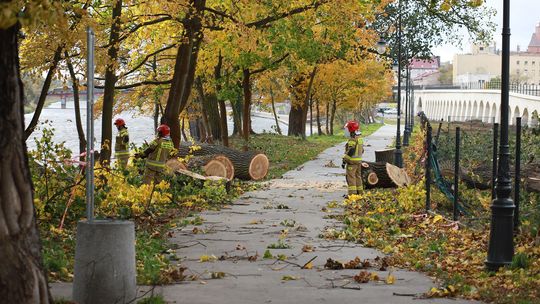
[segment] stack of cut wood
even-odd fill
[[[363,182],[363,184],[366,189],[377,188],[386,188],[399,187],[409,185],[411,181],[408,175],[404,169],[400,168],[389,163],[383,162],[362,162],[361,174]]]
[[[267,175],[269,167],[269,160],[265,154],[251,151],[244,152],[218,145],[202,144],[191,145],[186,143],[182,143],[179,150],[179,157],[185,157],[189,155],[193,155],[187,164],[187,168],[202,167],[205,174],[210,175],[224,176],[230,179],[235,177],[245,180],[259,180],[263,178]]]

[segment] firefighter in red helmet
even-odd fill
[[[346,180],[348,188],[348,195],[359,194],[362,189],[361,168],[361,163],[363,151],[363,143],[360,137],[359,124],[355,121],[349,121],[345,126],[350,135],[350,137],[345,146],[345,153],[343,157],[342,168],[346,170]]]
[[[152,182],[156,183],[160,181],[160,176],[164,169],[166,161],[169,159],[169,156],[174,147],[170,135],[170,129],[168,125],[162,124],[157,129],[157,138],[151,142],[148,148],[143,153],[138,155],[140,158],[146,158],[145,168],[143,178],[143,183],[148,184]]]
[[[125,168],[127,166],[129,158],[129,134],[124,119],[118,118],[114,121],[114,125],[118,128],[118,133],[116,137],[115,146],[115,155],[117,166],[121,168]]]

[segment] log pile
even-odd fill
[[[269,160],[265,154],[251,151],[245,152],[240,151],[229,148],[223,146],[206,144],[198,144],[193,146],[186,143],[182,143],[179,149],[179,157],[185,157],[189,155],[206,157],[210,157],[213,159],[224,163],[228,176],[236,177],[245,180],[259,180],[263,178],[267,175],[269,167]],[[208,170],[221,170],[217,164],[210,169],[208,166]]]
[[[405,186],[410,184],[411,180],[405,170],[386,162],[362,162],[361,174],[363,183],[365,189],[378,188],[389,188]]]

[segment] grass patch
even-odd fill
[[[163,304],[167,303],[164,299],[162,295],[153,295],[153,296],[146,298],[143,299],[137,302],[139,304]]]

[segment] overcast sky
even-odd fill
[[[535,27],[540,21],[540,0],[510,0],[510,10],[511,50],[515,52],[518,44],[522,51],[526,50]],[[501,34],[502,30],[502,14],[503,0],[485,0],[487,6],[497,9],[497,14],[492,21],[496,23],[496,28],[493,37],[496,42],[497,48],[500,49],[502,45],[502,38]],[[443,62],[452,60],[455,53],[466,53],[470,52],[470,42],[464,42],[462,49],[449,45],[438,47],[433,49],[433,54],[440,56]],[[465,41],[469,40],[468,36],[465,32]]]

